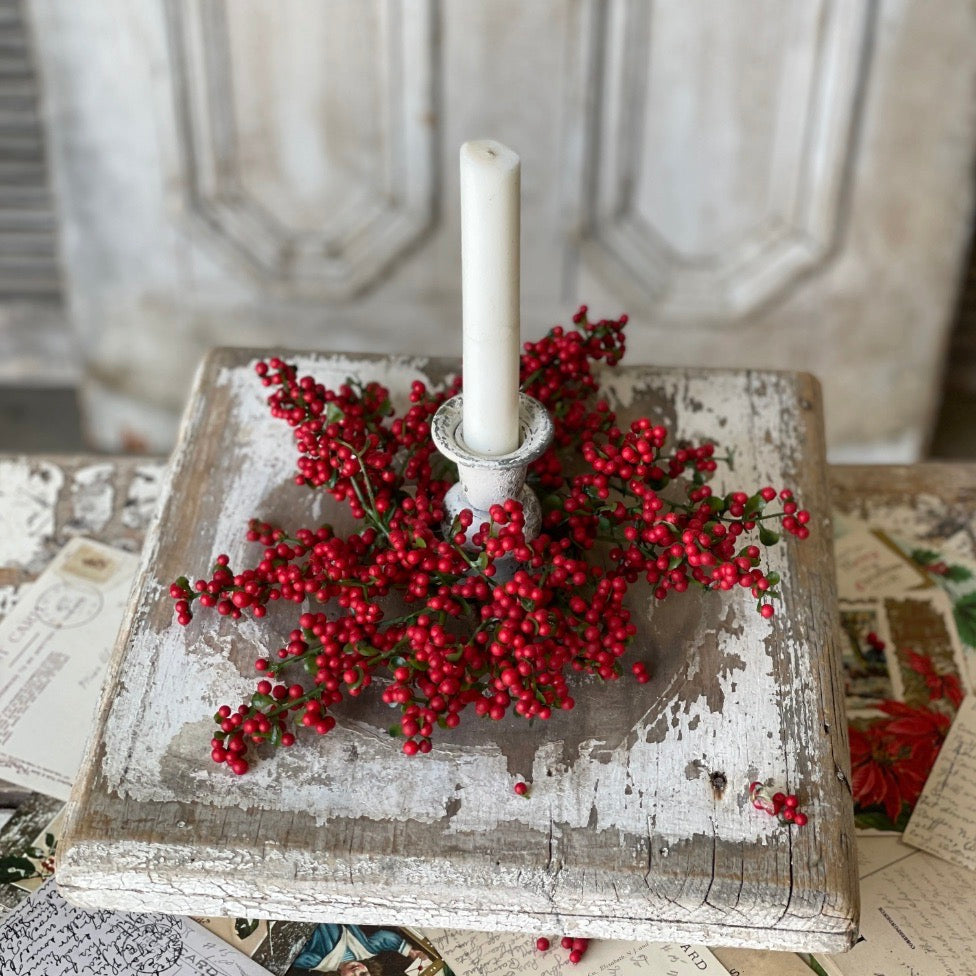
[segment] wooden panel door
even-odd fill
[[[599,314],[631,313],[631,362],[811,369],[823,382],[831,457],[909,460],[921,453],[935,411],[951,304],[972,210],[970,169],[976,137],[976,9],[964,0],[947,0],[934,18],[917,4],[860,0],[722,0],[704,5],[668,0],[346,0],[105,0],[97,4],[36,0],[30,5],[43,72],[72,318],[83,350],[89,430],[99,445],[169,447],[194,364],[211,344],[248,344],[454,355],[461,348],[457,149],[465,139],[490,135],[514,147],[523,159],[523,334],[534,337],[585,301]]]

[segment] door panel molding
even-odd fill
[[[209,231],[208,238],[233,256],[266,287],[286,297],[343,300],[379,284],[390,265],[409,251],[436,220],[434,88],[437,59],[434,0],[374,0],[370,5],[376,28],[369,56],[377,119],[374,142],[358,153],[363,166],[330,164],[346,149],[336,127],[356,125],[357,106],[349,106],[347,118],[323,108],[322,132],[331,125],[324,151],[330,194],[340,202],[317,222],[312,215],[304,227],[296,216],[304,207],[299,188],[285,206],[276,206],[290,190],[284,162],[276,180],[277,195],[254,192],[262,177],[248,171],[261,165],[263,174],[276,165],[274,145],[266,147],[254,139],[243,145],[239,115],[240,77],[250,66],[238,62],[233,48],[230,17],[248,17],[248,10],[224,0],[168,0],[167,9],[169,46],[173,63],[178,129],[184,172],[185,210]],[[304,7],[304,16],[326,18],[335,7]],[[350,44],[349,57],[361,71],[364,51]],[[332,78],[342,71],[342,64],[331,64]],[[328,31],[327,20],[317,26]]]
[[[771,50],[777,37],[776,57],[748,60],[748,48],[734,32],[734,20],[763,23],[756,10],[745,16],[735,4],[720,8],[640,0],[590,1],[583,20],[586,51],[585,147],[582,154],[580,242],[583,262],[610,285],[638,298],[650,315],[717,322],[738,320],[829,259],[836,243],[844,188],[855,141],[854,122],[862,90],[873,4],[841,0],[804,0],[771,8],[769,33],[755,42],[756,49]],[[743,187],[755,168],[762,167],[769,177],[751,181],[764,192],[744,201],[721,189]],[[687,102],[681,103],[666,80],[683,78]],[[718,17],[717,29],[697,21]],[[724,104],[748,114],[721,113]],[[690,37],[701,47],[680,47]]]

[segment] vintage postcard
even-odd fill
[[[0,778],[65,801],[77,774],[98,701],[107,663],[122,620],[138,561],[134,555],[85,539],[72,539],[21,598],[0,626]]]
[[[55,851],[63,803],[41,794],[33,794],[16,811],[0,831],[0,917],[19,904],[45,880],[53,874]]]
[[[198,917],[193,919],[225,942],[242,952],[275,976],[283,976],[288,971],[316,928],[315,923],[237,918],[204,918]]]
[[[916,704],[928,702],[939,681],[948,678],[963,692],[971,688],[962,646],[956,629],[950,600],[943,591],[934,589],[855,601],[840,600],[839,605],[847,709],[849,716],[858,717],[889,699]]]
[[[933,589],[922,592],[886,597],[884,601],[885,612],[903,686],[904,700],[911,703],[931,700],[940,679],[952,676],[964,693],[970,689],[971,685],[950,599],[943,590]],[[917,662],[918,655],[925,658],[932,664],[929,671]]]
[[[739,948],[712,948],[711,953],[725,968],[731,976],[812,976],[811,967],[806,954],[798,954],[782,951]]]
[[[131,976],[264,976],[267,971],[188,918],[168,915],[79,910],[68,903],[59,895],[53,879],[49,880],[0,921],[0,972],[8,976]]]
[[[954,717],[970,685],[949,599],[943,591],[933,588],[853,604],[843,603],[840,611],[845,647],[843,652],[852,763],[852,785],[857,826],[862,830],[903,831]]]
[[[958,634],[963,647],[967,664],[971,677],[976,681],[976,562],[960,554],[948,544],[935,548],[928,542],[893,536],[892,541],[903,555],[935,585],[945,592],[950,600]]]
[[[313,926],[313,932],[287,972],[287,976],[315,976],[320,973],[335,973],[339,976],[433,976],[437,974],[451,975],[440,952],[425,935],[407,928],[329,923]]]
[[[582,960],[577,964],[570,963],[568,952],[560,946],[558,936],[551,937],[552,947],[543,953],[536,948],[536,936],[527,934],[491,933],[436,929],[424,929],[423,934],[439,951],[455,976],[497,976],[501,973],[531,974],[535,976],[634,976],[648,972],[657,976],[729,976],[729,972],[706,947],[689,944],[634,942],[600,939],[591,941]]]
[[[18,905],[53,875],[55,854],[63,823],[64,804],[41,794],[34,794],[15,813],[0,832],[0,916]],[[240,918],[195,918],[197,922],[237,950],[244,953],[275,976],[283,976],[315,928],[314,923],[259,920]]]
[[[976,697],[968,696],[961,705],[903,835],[906,843],[969,869],[976,870]]]
[[[834,551],[839,596],[843,599],[856,600],[874,596],[886,596],[920,588],[931,587],[932,583],[925,573],[902,553],[885,534],[862,525],[854,528],[835,538]]]
[[[859,714],[878,705],[885,700],[903,698],[903,687],[883,601],[879,598],[854,601],[840,600],[839,605],[842,661],[844,672],[846,708],[848,715]]]
[[[827,976],[969,976],[973,971],[973,919],[976,915],[976,890],[971,872],[921,851],[904,846],[902,856],[862,876],[860,939],[849,953],[816,956]]]

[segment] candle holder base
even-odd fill
[[[541,526],[541,506],[535,494],[524,484],[528,466],[545,452],[553,437],[553,423],[544,406],[535,398],[519,393],[519,447],[509,454],[491,457],[473,453],[464,442],[462,424],[463,394],[459,394],[441,405],[432,420],[431,433],[438,450],[458,466],[459,482],[451,488],[445,499],[448,530],[462,510],[472,510],[474,518],[465,535],[468,540],[490,517],[489,512],[492,506],[513,498],[522,504],[525,518],[525,536],[528,541],[537,535]]]
[[[473,521],[465,530],[465,544],[467,548],[475,548],[470,541],[482,524],[491,520],[490,511],[472,506],[460,482],[450,488],[445,498],[446,517],[444,525],[448,528],[454,524],[461,511],[466,509],[472,511]],[[541,527],[541,505],[534,491],[524,484],[516,498],[521,503],[525,521],[524,530],[526,539],[531,540],[537,536]]]

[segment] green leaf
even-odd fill
[[[880,812],[864,813],[858,812],[855,816],[855,824],[860,829],[872,829],[884,831],[895,831],[895,826],[885,813]]]
[[[811,956],[802,953],[801,958],[816,976],[827,976],[826,972],[818,962]]]
[[[939,552],[929,549],[917,548],[910,551],[910,558],[916,563],[922,566],[927,566],[939,560]]]
[[[956,565],[951,565],[943,576],[953,582],[961,582],[973,578],[972,572],[964,566]]]
[[[244,918],[236,918],[234,925],[236,935],[239,939],[244,940],[254,932],[258,928],[259,920],[252,920]]]
[[[759,531],[759,539],[762,545],[767,546],[775,545],[780,539],[780,535],[779,533],[764,526],[760,526]]]
[[[900,812],[896,820],[892,821],[883,810],[873,809],[866,811],[855,810],[855,826],[861,829],[872,829],[895,832],[903,832],[911,815],[912,809],[907,804],[903,804]]]
[[[955,601],[953,607],[954,617],[961,641],[972,647],[976,647],[976,591],[962,596]]]
[[[49,832],[45,834],[45,843],[48,849],[52,850],[56,848],[56,836],[52,833]]]
[[[343,417],[343,411],[333,402],[327,403],[324,419],[325,423],[329,424],[337,422]]]
[[[721,497],[711,496],[707,499],[707,503],[711,511],[714,513],[722,512],[726,510],[727,506],[726,502]]]
[[[9,883],[41,876],[33,862],[26,858],[14,856],[0,858],[0,883]]]

